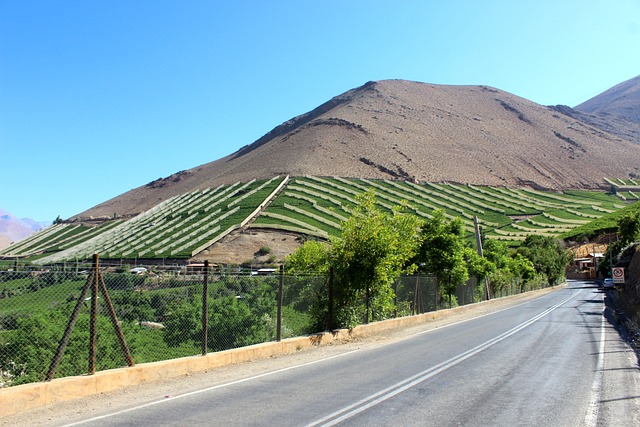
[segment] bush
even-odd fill
[[[132,290],[136,288],[142,287],[145,281],[146,276],[142,275],[136,275],[125,273],[104,273],[103,276],[104,282],[107,288],[107,289],[120,290]]]

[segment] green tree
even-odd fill
[[[565,250],[560,240],[549,236],[533,235],[529,235],[518,249],[518,253],[532,262],[534,268],[537,272],[546,276],[548,285],[551,286],[558,284],[564,277],[565,269],[569,262],[569,256]]]
[[[401,273],[412,267],[409,261],[414,257],[419,246],[420,237],[419,233],[420,221],[416,216],[400,212],[400,207],[390,212],[383,212],[375,206],[375,195],[371,190],[356,198],[358,203],[350,213],[350,217],[341,225],[341,236],[333,239],[329,253],[329,265],[333,267],[334,275],[334,312],[337,326],[352,326],[361,320],[360,316],[365,308],[362,303],[363,298],[368,302],[372,320],[380,320],[389,316],[393,311],[393,283]]]
[[[329,267],[329,248],[328,244],[312,240],[308,240],[294,252],[285,258],[285,265],[288,273],[307,273],[311,272],[326,273]]]
[[[237,295],[219,291],[215,298],[210,298],[208,302],[209,322],[207,337],[207,345],[210,350],[216,351],[244,346],[268,341],[275,337],[276,302],[275,292],[273,286],[266,282],[261,282],[256,286],[252,287],[245,295]],[[195,345],[201,342],[203,329],[201,317],[202,307],[202,300],[198,294],[193,296],[175,307],[167,317],[164,331],[167,344],[176,347],[186,343]]]
[[[640,211],[636,212],[629,213],[621,217],[618,221],[618,226],[619,240],[623,246],[625,246],[632,242],[639,241],[640,239]]]
[[[496,269],[496,264],[486,256],[480,257],[475,249],[468,247],[465,250],[465,260],[470,275],[475,276],[478,283],[478,297],[480,297],[487,292],[485,292],[485,284],[488,278]]]
[[[511,259],[509,265],[509,269],[511,272],[515,281],[515,283],[519,288],[520,292],[524,292],[524,285],[528,282],[535,278],[536,272],[533,264],[530,259],[525,258],[521,253],[516,253]]]
[[[613,259],[614,266],[621,266],[626,267],[626,263],[630,260],[630,255],[632,255],[632,250],[626,249],[631,243],[640,241],[640,211],[628,213],[619,218],[617,222],[618,236],[618,240],[609,244],[604,254],[604,258],[600,263],[598,269],[601,274],[606,277],[610,277],[611,269],[610,260]],[[627,251],[625,256],[620,256]]]
[[[436,210],[431,218],[424,222],[422,228],[422,242],[415,260],[426,274],[435,274],[441,295],[448,296],[450,305],[453,305],[453,293],[457,285],[468,280],[469,274],[465,257],[465,250],[464,229],[462,220],[457,217],[447,221],[444,210]]]

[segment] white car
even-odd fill
[[[612,288],[614,288],[615,285],[612,278],[605,278],[603,282],[603,288],[607,289]]]

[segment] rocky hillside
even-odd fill
[[[640,76],[631,79],[619,84],[575,107],[578,111],[594,115],[605,116],[616,116],[633,123],[640,123],[640,104],[638,101],[640,98]]]
[[[566,188],[597,188],[604,185],[604,177],[628,178],[640,176],[640,144],[605,131],[593,124],[586,123],[558,108],[546,107],[497,89],[485,86],[445,86],[398,80],[388,80],[368,83],[337,96],[313,110],[285,122],[253,143],[224,158],[148,183],[81,213],[76,217],[134,215],[175,195],[228,183],[283,175],[300,176],[305,175],[389,179],[437,182],[444,181],[482,185],[557,189]]]
[[[577,106],[573,110],[564,108],[566,114],[628,140],[640,143],[640,75],[634,78],[619,84],[597,96]]]

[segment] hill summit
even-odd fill
[[[634,178],[640,175],[640,145],[568,115],[560,108],[543,106],[500,90],[485,86],[459,86],[437,85],[400,80],[384,80],[365,84],[335,97],[311,111],[284,122],[256,141],[225,157],[154,181],[116,197],[81,213],[76,217],[125,216],[137,214],[173,196],[195,190],[257,178],[270,178],[277,175],[306,176],[337,176],[351,178],[395,179],[417,182],[450,182],[479,185],[555,189],[578,188],[597,188],[605,185],[604,177]]]

